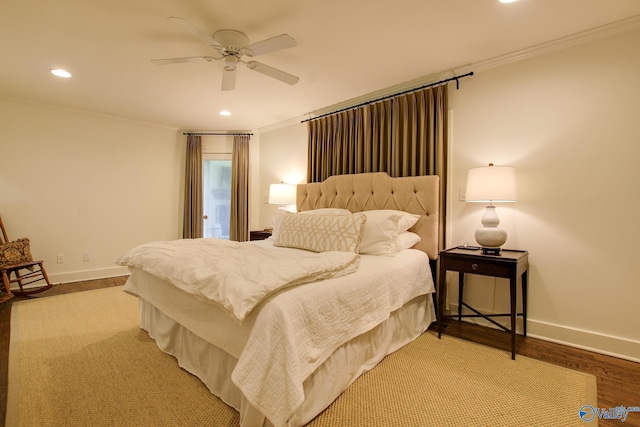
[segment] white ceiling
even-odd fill
[[[92,0],[3,0],[0,9],[0,96],[130,118],[187,130],[250,130],[272,125],[339,103],[406,82],[467,66],[631,17],[640,15],[640,0],[524,0],[504,5],[495,0]],[[243,67],[239,68],[235,92],[220,91],[222,63],[213,61],[159,66],[151,64],[150,59],[207,55],[217,52],[165,18],[181,16],[209,34],[224,28],[243,31],[254,43],[286,32],[297,40],[298,47],[260,56],[254,59],[300,77],[300,82],[292,87]],[[51,76],[50,68],[66,68],[74,77],[67,80]],[[223,108],[234,113],[227,118],[218,114]]]

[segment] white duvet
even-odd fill
[[[284,257],[276,252],[247,242],[238,242],[216,239],[184,239],[182,240],[153,242],[137,246],[115,261],[119,265],[141,269],[158,278],[168,281],[184,291],[219,304],[239,320],[243,320],[247,314],[269,295],[283,288],[333,277],[338,277],[355,272],[359,265],[359,255],[349,252],[331,252],[317,253],[306,251],[295,251],[295,256]]]
[[[360,268],[355,273],[288,288],[257,305],[244,321],[234,325],[233,318],[216,316],[214,310],[201,299],[197,304],[182,297],[175,287],[149,282],[134,269],[125,287],[126,291],[152,302],[175,319],[209,342],[225,350],[238,360],[231,376],[232,380],[249,402],[277,426],[300,425],[293,414],[305,400],[304,382],[342,344],[373,329],[414,297],[435,292],[426,253],[409,248],[393,257],[361,255]],[[270,240],[249,243],[271,253],[276,258],[294,258],[305,251],[295,249],[274,247]],[[209,327],[215,316],[220,327]],[[189,307],[189,311],[179,310],[179,307]]]

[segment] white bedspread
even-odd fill
[[[374,328],[407,302],[416,297],[434,291],[427,255],[417,250],[408,250],[396,257],[362,256],[361,267],[357,273],[346,277],[307,284],[283,293],[272,299],[262,307],[241,357],[232,375],[232,380],[242,391],[246,398],[276,426],[286,426],[290,416],[304,401],[303,382],[313,372],[342,344]]]
[[[272,293],[286,287],[352,273],[357,270],[359,263],[359,255],[349,252],[331,252],[317,253],[306,251],[293,251],[290,256],[284,257],[280,254],[249,242],[235,242],[217,239],[184,239],[180,240],[152,242],[135,247],[119,258],[116,263],[123,266],[139,268],[159,278],[170,282],[184,291],[220,304],[241,321],[261,301]]]
[[[360,268],[353,274],[292,287],[265,299],[235,331],[222,331],[216,327],[207,328],[200,317],[213,316],[216,310],[207,310],[201,302],[189,305],[191,313],[173,311],[174,319],[213,344],[230,350],[230,354],[239,354],[237,364],[232,374],[232,380],[249,402],[278,427],[296,423],[291,417],[304,400],[304,381],[341,345],[373,329],[406,303],[419,296],[435,292],[428,258],[424,252],[408,249],[393,257],[362,255]],[[160,308],[175,305],[175,297],[166,297],[168,301],[162,301],[162,295],[150,295],[152,286],[137,285],[134,273],[124,289],[154,303]],[[249,243],[274,253],[276,257],[295,256],[296,249],[274,247],[272,242],[266,240]],[[229,345],[229,334],[234,334],[243,341]]]

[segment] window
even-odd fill
[[[230,219],[231,179],[232,176],[231,171],[232,167],[230,154],[204,154],[203,159],[203,206],[204,210],[203,225],[203,237],[210,238],[229,239]]]

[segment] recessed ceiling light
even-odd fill
[[[221,110],[219,114],[225,116],[230,116],[231,114],[232,113],[226,110],[223,110],[222,112]]]
[[[61,69],[52,69],[51,72],[54,75],[63,78],[70,78],[72,75],[70,73],[65,70]]]
[[[518,1],[516,0],[498,0],[502,3],[512,3]]]

